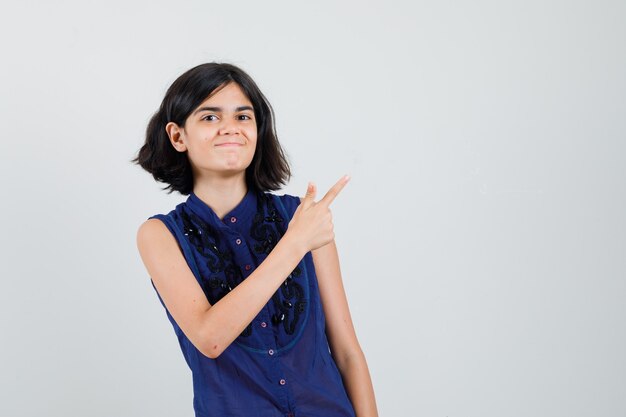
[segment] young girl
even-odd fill
[[[253,80],[244,71],[230,64],[208,63],[190,69],[173,82],[148,125],[145,142],[134,161],[169,188],[189,197],[167,214],[153,215],[139,227],[136,244],[154,287],[178,338],[182,353],[192,372],[194,392],[193,403],[196,417],[222,416],[263,417],[293,416],[320,417],[347,416],[378,416],[368,368],[353,327],[341,277],[329,206],[350,178],[345,175],[316,203],[316,186],[310,182],[304,199],[286,194],[278,196],[269,192],[287,183],[292,173],[276,135],[272,108]]]

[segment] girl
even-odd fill
[[[190,69],[173,82],[147,128],[146,140],[134,161],[169,188],[189,197],[168,213],[153,215],[138,228],[137,245],[153,286],[178,338],[182,353],[192,372],[194,393],[193,404],[196,417],[223,416],[267,417],[290,416],[325,417],[334,416],[378,416],[368,368],[353,327],[342,283],[329,206],[350,178],[345,175],[316,203],[316,185],[309,183],[305,197],[269,193],[287,183],[292,173],[276,136],[272,108],[253,80],[244,71],[230,64],[208,63]]]

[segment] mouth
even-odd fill
[[[216,147],[225,146],[243,146],[243,144],[242,143],[230,142],[225,142],[227,143],[223,143],[215,145]]]

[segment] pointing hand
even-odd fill
[[[297,208],[288,226],[288,232],[291,232],[296,239],[304,245],[306,252],[319,248],[331,242],[334,238],[332,219],[332,214],[329,207],[332,202],[350,179],[349,175],[345,175],[332,187],[329,190],[320,201],[316,202],[314,200],[316,193],[316,187],[314,183],[309,183],[305,197],[301,199],[301,203]]]

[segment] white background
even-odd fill
[[[191,2],[131,1],[2,2],[0,14],[0,96],[2,200],[0,222],[0,416],[193,416],[191,374],[135,247],[136,228],[149,216],[169,211],[185,197],[164,193],[150,175],[129,162],[143,142],[146,124],[174,78],[193,66],[209,61],[232,62],[250,73],[275,108],[279,136],[296,174],[282,193],[304,195],[307,181],[316,181],[320,196],[346,172],[354,177],[332,205],[343,276],[357,332],[370,367],[381,416],[626,416],[626,145],[626,4],[621,1],[504,1],[380,2],[205,1]]]

